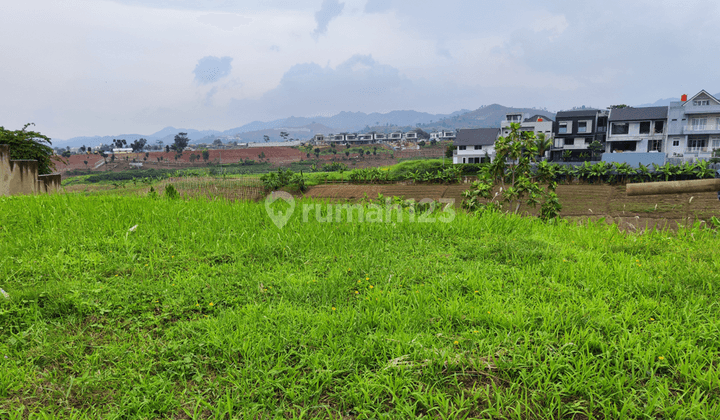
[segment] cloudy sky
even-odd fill
[[[0,17],[0,125],[17,130],[26,122],[36,122],[35,129],[58,140],[83,135],[150,134],[166,126],[225,130],[256,120],[265,121],[292,116],[332,115],[341,111],[384,112],[407,109],[444,114],[494,103],[510,106],[537,107],[555,111],[582,105],[602,107],[617,103],[640,104],[705,89],[712,93],[719,91],[720,33],[717,29],[720,3],[705,1],[632,0],[592,2],[565,0],[499,2],[480,0],[177,0],[28,0],[4,3]]]

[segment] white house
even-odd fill
[[[664,152],[664,146],[667,133],[667,124],[668,106],[659,106],[661,107],[621,108],[611,109],[608,120],[609,126],[606,142],[606,152],[611,153],[619,151],[637,152],[641,153],[652,152]]]
[[[680,102],[672,102],[668,109],[668,126],[666,150],[669,158],[681,158],[686,161],[700,159],[706,160],[712,157],[713,150],[720,149],[720,101],[704,90],[702,90],[690,99],[683,95]]]
[[[495,154],[494,144],[500,134],[500,130],[496,128],[480,128],[476,129],[460,129],[454,142],[455,148],[453,152],[453,164],[472,163],[480,163],[485,159],[493,159]]]

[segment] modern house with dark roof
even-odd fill
[[[708,160],[712,157],[713,150],[720,149],[720,101],[704,90],[702,90],[690,99],[684,94],[680,102],[672,102],[668,109],[668,123],[667,146],[666,150],[669,158],[678,158],[684,161],[692,161],[702,159]]]
[[[470,163],[480,163],[494,158],[495,152],[494,146],[500,132],[498,128],[478,128],[474,129],[461,129],[457,134],[456,140],[454,141],[455,149],[453,152],[453,164]]]
[[[664,146],[667,135],[667,124],[668,106],[646,107],[636,108],[628,107],[611,109],[608,120],[609,124],[609,129],[606,146],[606,153],[625,152],[637,152],[641,153],[652,152],[665,152]]]
[[[562,111],[557,113],[555,122],[553,126],[553,133],[555,140],[551,155],[553,160],[562,160],[563,153],[569,150],[570,160],[582,160],[581,155],[589,154],[588,146],[594,141],[598,141],[604,145],[606,138],[608,111],[596,109],[580,109],[582,110]]]

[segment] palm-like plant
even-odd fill
[[[536,146],[538,150],[538,154],[541,161],[544,161],[545,153],[552,148],[553,144],[553,138],[546,138],[545,133],[538,133],[538,136],[536,140]]]

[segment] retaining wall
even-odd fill
[[[61,180],[61,174],[38,175],[38,162],[35,160],[11,160],[10,155],[10,150],[8,145],[0,145],[0,196],[6,196],[24,194],[50,193],[59,191]]]

